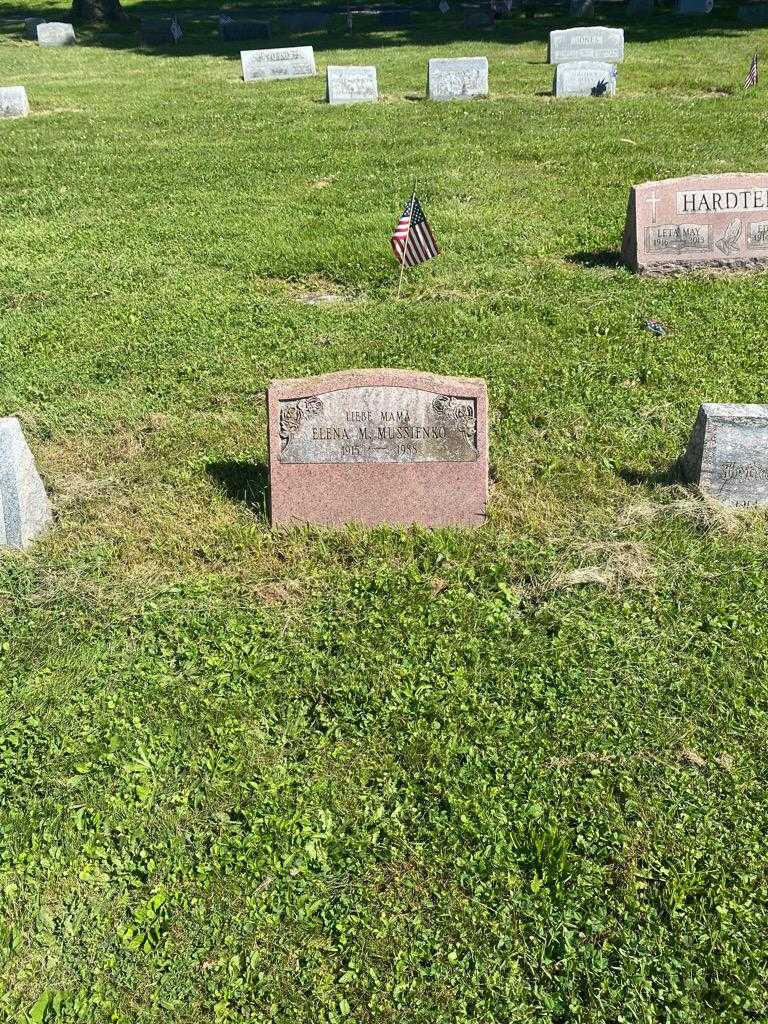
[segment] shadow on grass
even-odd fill
[[[681,458],[676,458],[666,468],[654,471],[643,471],[628,467],[623,468],[618,471],[618,475],[626,483],[632,486],[670,486],[685,482]]]
[[[266,464],[241,461],[220,461],[207,464],[205,468],[207,474],[225,496],[232,502],[244,504],[260,521],[267,522],[269,505],[269,472]]]
[[[590,268],[599,267],[615,269],[621,268],[623,265],[620,252],[612,250],[596,250],[570,254],[564,257],[566,262]]]
[[[178,0],[143,0],[127,8],[128,21],[108,26],[76,25],[80,45],[120,50],[138,48],[139,18],[178,15],[185,33],[178,46],[164,45],[141,48],[143,55],[162,57],[190,57],[204,54],[238,59],[240,50],[290,45],[313,45],[315,52],[391,48],[405,45],[436,46],[462,42],[476,43],[479,51],[489,42],[510,45],[538,42],[542,48],[542,61],[528,62],[546,64],[545,50],[550,30],[573,26],[577,23],[562,10],[552,8],[500,18],[492,31],[464,27],[458,3],[452,6],[451,14],[444,17],[436,10],[414,9],[410,22],[396,29],[383,26],[375,14],[355,14],[352,31],[345,29],[345,14],[338,12],[330,13],[328,28],[293,33],[280,21],[279,10],[291,8],[313,9],[318,4],[293,0],[255,5],[252,0],[203,0],[194,10]],[[722,16],[681,18],[662,11],[644,20],[628,20],[624,3],[603,0],[591,24],[625,26],[628,44],[652,43],[664,39],[689,39],[696,36],[716,38],[738,36],[751,31],[750,27],[735,21],[735,4],[724,4]],[[230,15],[271,21],[273,32],[271,41],[260,39],[238,42],[222,42],[218,35],[216,15],[223,7]],[[43,10],[33,3],[5,11],[0,20],[0,35],[18,39],[24,17],[38,16],[51,20],[70,21],[68,6],[53,6]],[[409,5],[401,0],[381,0],[380,6],[390,9]]]

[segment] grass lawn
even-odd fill
[[[23,1022],[366,1024],[694,1024],[768,1021],[768,792],[768,599],[766,513],[720,511],[670,478],[701,401],[768,402],[768,282],[760,274],[640,280],[616,263],[630,184],[696,172],[766,170],[767,87],[740,91],[754,49],[768,53],[768,32],[660,14],[629,29],[616,100],[553,101],[544,40],[553,20],[507,20],[492,37],[464,34],[455,10],[446,22],[422,14],[403,33],[356,29],[300,37],[316,46],[319,78],[245,86],[235,45],[216,42],[213,21],[192,20],[177,51],[138,52],[135,23],[117,32],[83,30],[77,48],[47,51],[19,38],[17,20],[0,22],[0,85],[25,84],[33,115],[0,123],[0,415],[19,414],[54,503],[57,528],[25,554],[0,554],[0,1019]],[[486,377],[490,389],[493,484],[489,524],[476,532],[407,530],[269,531],[265,515],[265,386],[270,379],[377,365]],[[444,255],[410,274],[400,303],[388,238],[415,179]],[[480,54],[490,58],[491,100],[451,105],[424,102],[427,57]],[[376,63],[382,103],[333,109],[322,103],[326,63]],[[671,326],[660,340],[640,327],[652,315]]]

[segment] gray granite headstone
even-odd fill
[[[72,24],[52,22],[44,22],[37,26],[37,39],[40,46],[45,47],[54,48],[70,46],[76,44],[76,37]]]
[[[594,17],[594,0],[570,0],[569,7],[569,15],[574,18],[585,19]]]
[[[737,17],[740,22],[755,26],[764,26],[768,25],[768,2],[763,2],[759,3],[750,3],[740,5],[737,10]]]
[[[228,14],[222,12],[219,16],[219,36],[222,41],[245,41],[253,39],[271,39],[271,24],[267,21],[260,21],[249,19],[235,18]]]
[[[598,61],[572,61],[558,65],[555,72],[554,93],[555,97],[614,96],[616,89],[616,67],[610,63]]]
[[[431,100],[469,99],[475,97],[484,97],[488,95],[488,61],[486,57],[470,57],[466,58],[431,58],[428,63],[428,95]]]
[[[332,105],[338,105],[365,102],[374,102],[378,101],[377,74],[375,66],[340,66],[328,65],[327,70],[327,102]]]
[[[28,115],[30,111],[28,100],[25,88],[21,86],[13,86],[9,87],[0,87],[0,118],[9,118],[24,117]]]
[[[241,60],[243,76],[245,82],[286,79],[311,76],[316,74],[314,52],[312,46],[299,46],[257,50],[241,51]]]
[[[47,528],[51,520],[51,512],[43,483],[37,471],[33,457],[24,437],[19,421],[15,417],[0,418],[0,547],[22,549]]]
[[[309,9],[287,9],[280,12],[280,20],[284,28],[289,32],[301,32],[316,31],[327,26],[330,16],[328,11],[320,9],[315,10]]]
[[[743,507],[768,504],[768,405],[704,403],[700,408],[692,436],[681,464],[685,478],[698,485],[704,493],[731,507]]]
[[[675,9],[675,14],[683,16],[708,15],[712,13],[714,6],[714,0],[678,0]]]
[[[627,15],[632,18],[649,16],[653,14],[655,0],[629,0],[627,8]]]
[[[548,62],[552,64],[559,64],[569,61],[595,60],[617,63],[624,59],[624,29],[595,26],[551,31],[549,37]]]
[[[39,25],[44,23],[45,19],[34,17],[28,17],[24,19],[23,38],[29,40],[37,40],[37,30]]]

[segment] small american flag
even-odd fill
[[[174,15],[171,21],[170,28],[170,33],[173,39],[174,43],[178,43],[181,39],[183,35],[183,32],[176,16]]]
[[[744,90],[748,89],[757,85],[758,81],[758,54],[756,52],[752,59],[749,71],[744,82]]]
[[[439,255],[439,249],[415,192],[407,205],[390,240],[395,257],[403,267],[413,267]]]

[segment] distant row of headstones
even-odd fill
[[[447,377],[406,370],[374,369],[345,371],[310,378],[273,381],[267,391],[270,496],[270,522],[274,527],[337,526],[355,522],[373,526],[477,527],[486,522],[489,462],[487,386],[483,379]],[[681,475],[720,503],[735,508],[768,505],[768,406],[706,403],[700,407],[687,450],[678,463]],[[0,548],[23,549],[50,527],[53,517],[46,491],[17,418],[0,418]]]

